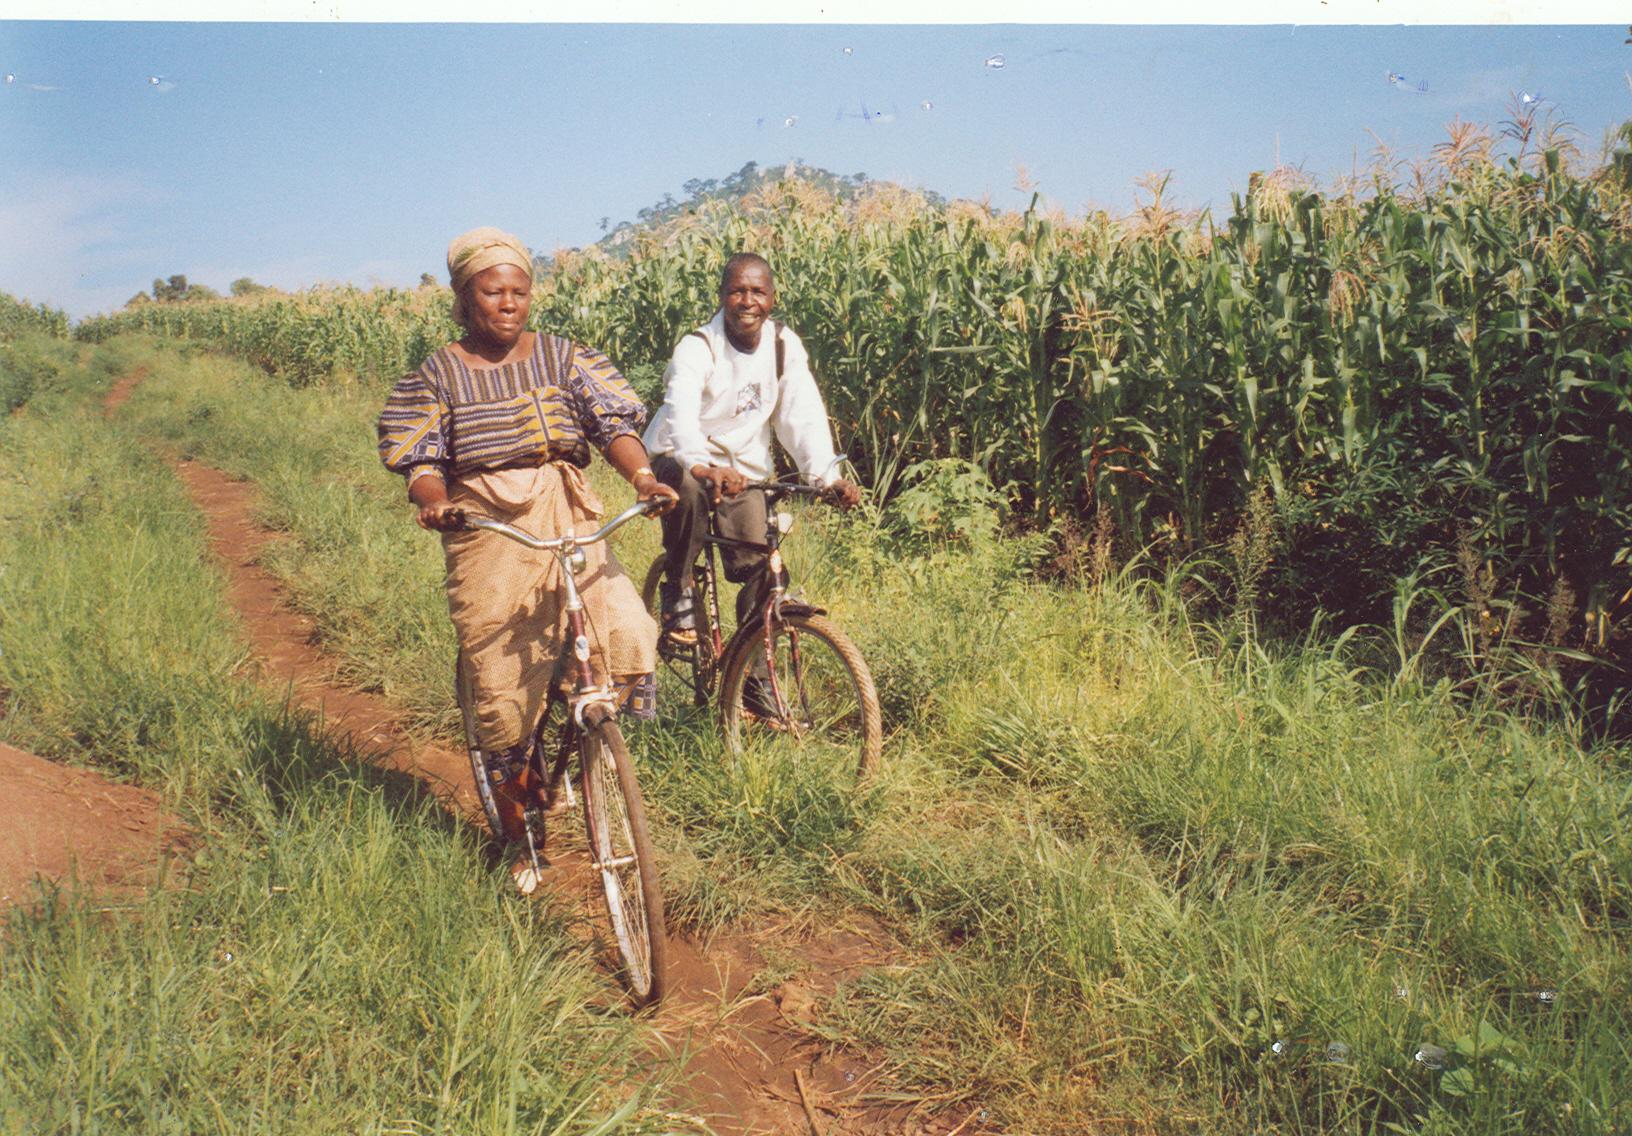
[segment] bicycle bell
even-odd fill
[[[585,570],[587,562],[583,548],[575,547],[565,554],[565,560],[570,570],[575,573],[579,573]]]

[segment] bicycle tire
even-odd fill
[[[882,718],[875,685],[861,651],[830,619],[814,613],[786,613],[774,623],[777,684],[788,704],[788,720],[780,721],[761,715],[751,715],[751,720],[770,727],[770,731],[800,742],[847,755],[837,760],[847,763],[853,759],[858,780],[873,774],[882,758]],[[728,749],[739,751],[746,738],[745,691],[755,658],[765,650],[762,634],[739,634],[728,651],[719,698],[722,727]]]
[[[664,994],[666,965],[666,929],[662,899],[641,796],[632,761],[616,722],[608,719],[585,729],[580,738],[582,793],[592,861],[598,866],[609,919],[626,986],[638,1008],[655,1004]]]
[[[699,582],[694,588],[694,616],[697,640],[689,652],[678,658],[673,655],[665,656],[665,660],[677,670],[682,666],[689,672],[686,676],[692,688],[694,704],[699,707],[707,706],[712,699],[719,671],[719,661],[715,655],[713,628],[709,613],[708,588]],[[648,569],[642,588],[642,601],[648,611],[661,623],[661,605],[659,601],[659,588],[664,576],[665,555],[659,554]],[[700,572],[694,577],[698,582],[706,579],[707,572]]]
[[[641,592],[642,602],[649,613],[656,617],[660,616],[659,587],[663,577],[666,558],[661,552],[652,562],[645,576]]]

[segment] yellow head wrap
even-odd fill
[[[464,286],[476,275],[487,268],[503,264],[512,264],[526,272],[531,282],[533,267],[530,251],[514,236],[492,227],[481,227],[462,234],[454,239],[448,247],[447,262],[451,286],[454,293],[452,317],[462,327],[466,322],[463,297]]]

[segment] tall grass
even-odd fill
[[[1002,1086],[1016,1100],[1016,1128],[1072,1130],[1067,1115],[1130,1115],[1154,1130],[1493,1131],[1619,1131],[1632,1121],[1632,1099],[1612,1068],[1625,1059],[1632,846],[1625,838],[1632,797],[1625,750],[1585,748],[1567,732],[1455,701],[1447,690],[1392,683],[1355,667],[1349,648],[1314,645],[1275,659],[1248,641],[1226,649],[1165,593],[1121,585],[1077,596],[1018,582],[1000,590],[1001,632],[952,653],[938,689],[941,710],[910,744],[931,754],[943,773],[875,821],[844,873],[859,895],[900,905],[952,948],[920,970],[874,977],[851,994],[834,1029],[889,1045],[907,1069],[957,1084]],[[946,655],[942,624],[906,622],[887,578],[872,580],[869,654]],[[993,594],[986,571],[944,563],[934,575],[935,610],[956,627],[977,622]],[[1413,1061],[1423,1043],[1455,1048],[1480,1033],[1451,1059],[1462,1072],[1449,1077]],[[1331,1042],[1346,1046],[1342,1062],[1324,1059]]]
[[[648,798],[666,847],[665,879],[680,921],[703,928],[754,917],[829,922],[858,907],[885,921],[907,945],[899,962],[846,984],[818,1020],[830,1038],[880,1046],[898,1080],[986,1107],[989,1121],[1015,1131],[1269,1132],[1611,1133],[1632,1127],[1624,1070],[1632,1031],[1632,754],[1588,739],[1567,721],[1541,720],[1457,692],[1410,667],[1378,668],[1394,652],[1385,629],[1270,649],[1240,620],[1216,626],[1192,617],[1184,572],[1115,576],[1098,589],[1037,582],[1043,542],[999,540],[991,526],[965,525],[968,538],[924,540],[922,525],[890,511],[846,518],[806,511],[787,553],[803,583],[862,644],[880,682],[890,735],[882,780],[862,798],[767,751],[727,765],[706,717],[666,703],[663,722],[634,736]],[[134,424],[253,477],[292,543],[275,562],[361,676],[371,676],[434,728],[449,729],[448,642],[433,539],[413,527],[398,483],[373,466],[369,426],[379,397],[347,389],[294,391],[242,368],[124,342],[151,370],[127,409]],[[636,526],[619,554],[637,569],[657,547],[650,526]],[[1448,1050],[1443,1070],[1414,1059],[1425,1044]],[[606,482],[609,503],[629,491]]]
[[[87,366],[59,344],[59,377],[0,425],[10,478],[27,490],[9,497],[0,549],[0,735],[12,743],[154,785],[196,833],[191,851],[148,896],[109,902],[63,886],[9,911],[0,952],[0,1129],[10,1132],[385,1132],[579,1133],[659,1129],[646,1103],[663,1073],[631,1064],[637,1029],[624,1014],[600,1012],[617,995],[564,925],[571,912],[518,900],[479,839],[405,776],[378,771],[323,739],[310,719],[290,712],[238,675],[244,649],[203,542],[203,524],[147,439],[102,419],[94,399],[138,354],[103,350]]]
[[[61,385],[73,355],[60,349],[70,333],[65,312],[42,305],[33,305],[0,291],[0,413],[11,413],[39,394],[44,395]]]

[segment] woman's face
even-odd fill
[[[490,267],[478,273],[467,283],[464,301],[468,333],[472,336],[507,348],[513,345],[525,329],[530,308],[531,280],[527,273],[513,264],[502,264]]]

